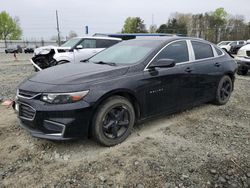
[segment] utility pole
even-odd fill
[[[58,14],[57,9],[56,11],[56,19],[57,25],[58,39],[58,43],[59,47],[61,43],[60,36],[60,31],[59,27]]]

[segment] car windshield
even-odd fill
[[[71,48],[75,46],[81,39],[82,38],[75,38],[68,40],[68,41],[61,45],[61,47],[70,47]]]
[[[155,41],[129,41],[125,41],[111,47],[101,52],[95,56],[88,60],[91,62],[95,63],[102,62],[120,64],[134,64],[138,62],[144,58],[154,50],[157,45],[159,45],[159,42]]]

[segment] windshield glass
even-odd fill
[[[82,38],[75,38],[68,40],[68,41],[61,45],[61,47],[70,47],[71,48],[75,46],[81,39]]]
[[[107,49],[101,52],[95,56],[90,59],[89,60],[89,61],[94,63],[103,62],[119,64],[134,64],[146,57],[149,54],[154,50],[157,45],[159,45],[159,42],[155,41],[146,42],[144,41],[137,41],[129,42],[125,41],[127,42],[122,42]]]

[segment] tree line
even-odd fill
[[[167,21],[167,22],[162,24],[158,27],[155,25],[150,25],[148,29],[140,17],[128,17],[125,21],[124,25],[121,32],[124,33],[162,33],[177,34],[194,37],[202,38],[209,41],[216,43],[223,40],[245,40],[250,39],[250,22],[246,22],[243,15],[234,15],[227,13],[223,8],[219,8],[214,11],[196,14],[173,13]],[[7,12],[4,11],[0,13],[0,40],[11,40],[20,39],[22,35],[22,30],[20,26],[19,18],[17,17],[12,18]],[[78,35],[73,31],[71,31],[68,38],[71,38]]]
[[[167,22],[162,24],[158,28],[156,25],[152,25],[147,29],[145,24],[143,20],[139,17],[128,17],[125,21],[123,28],[121,32],[124,33],[162,33],[177,34],[194,37],[202,38],[209,41],[216,43],[223,40],[243,40],[250,39],[250,22],[247,23],[242,15],[232,15],[228,13],[223,8],[219,8],[214,11],[197,14],[191,14],[175,13],[171,15]]]

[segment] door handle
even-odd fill
[[[189,67],[188,66],[185,70],[185,72],[190,73],[194,70],[193,69]]]
[[[219,67],[221,66],[221,64],[217,62],[214,64],[214,66]]]

